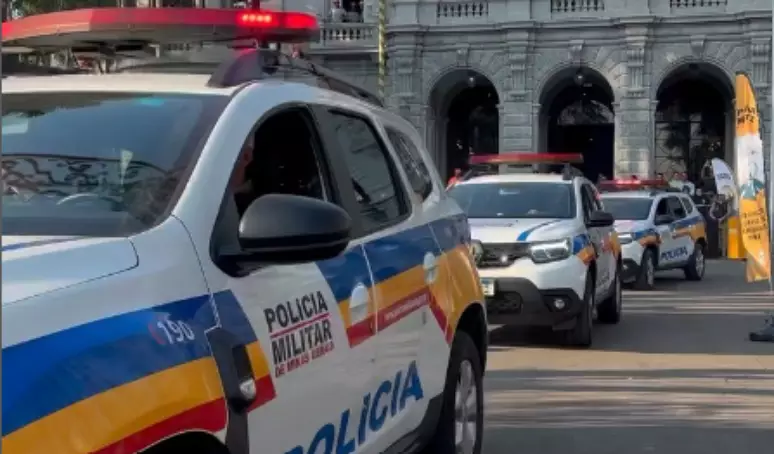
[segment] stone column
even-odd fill
[[[540,103],[535,102],[531,104],[531,115],[532,147],[534,152],[538,152],[545,151],[545,147],[543,141],[543,137],[546,131],[542,131],[542,127],[540,115],[541,107]]]
[[[749,32],[750,66],[748,70],[751,81],[755,90],[757,106],[759,112],[764,154],[764,164],[767,174],[771,165],[769,161],[770,155],[769,149],[771,137],[770,133],[772,125],[770,100],[771,57],[772,39],[770,30],[755,30]]]
[[[507,91],[501,101],[500,116],[501,131],[500,142],[500,152],[522,152],[537,151],[533,145],[533,119],[527,70],[532,56],[534,44],[532,30],[514,30],[507,32],[509,81],[505,85]]]
[[[626,70],[623,87],[614,106],[615,114],[615,162],[614,171],[616,177],[635,174],[647,178],[653,173],[652,164],[652,117],[645,74],[648,26],[640,24],[631,24],[626,26],[625,32],[626,54]]]

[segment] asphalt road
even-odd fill
[[[498,328],[492,330],[489,364],[485,381],[486,405],[484,454],[774,454],[774,343],[753,343],[746,340],[749,331],[760,327],[765,313],[774,309],[774,299],[768,291],[768,284],[746,284],[742,262],[709,261],[704,282],[685,282],[681,272],[664,273],[657,282],[657,289],[650,292],[624,292],[624,315],[620,324],[612,326],[596,325],[594,344],[590,350],[565,349],[546,333],[524,333],[517,330]]]

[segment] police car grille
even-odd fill
[[[510,266],[515,260],[528,256],[528,245],[519,243],[514,244],[508,243],[491,243],[489,244],[483,244],[483,253],[477,264],[479,268],[500,268]],[[507,255],[507,260],[503,261],[502,257]]]
[[[498,294],[492,297],[486,297],[486,308],[488,314],[513,314],[521,312],[522,304],[522,297],[517,293],[506,293],[502,294]]]

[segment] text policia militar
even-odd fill
[[[370,435],[381,430],[389,418],[393,418],[404,410],[410,399],[417,402],[423,399],[424,393],[417,367],[416,362],[412,360],[407,369],[398,371],[392,379],[383,381],[375,390],[364,395],[359,410],[355,409],[356,414],[351,414],[351,409],[347,408],[337,417],[333,416],[329,423],[325,424],[317,430],[307,446],[298,445],[284,454],[350,454],[355,452],[358,446],[363,446],[367,441]]]
[[[334,345],[328,305],[321,291],[316,291],[263,310],[268,327],[271,341],[275,377],[281,376],[304,365],[328,353],[334,349]]]

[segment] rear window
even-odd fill
[[[647,198],[621,197],[602,197],[602,204],[605,211],[611,213],[616,220],[644,220],[648,219],[652,204],[652,200]]]
[[[540,182],[515,182],[511,183],[473,184],[455,185],[447,193],[456,200],[469,218],[558,218],[567,219],[575,217],[575,204],[572,185]]]
[[[227,102],[227,97],[218,95],[140,94],[134,93],[69,93],[2,94],[2,171],[3,193],[2,232],[6,235],[124,236],[144,230],[159,222],[167,215],[197,156],[204,139]]]

